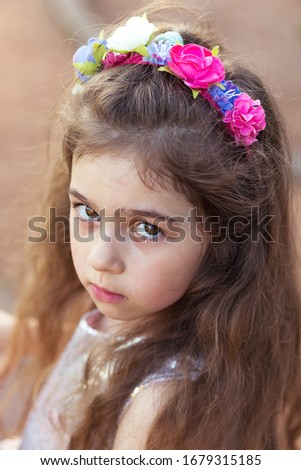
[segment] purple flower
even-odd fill
[[[169,40],[165,41],[163,40],[159,40],[159,42],[153,42],[148,46],[147,47],[148,53],[149,51],[150,57],[148,58],[144,58],[144,61],[157,65],[167,65],[168,60],[170,60],[170,55],[169,55],[172,44]]]
[[[210,94],[214,101],[220,109],[223,114],[232,109],[234,105],[234,101],[241,95],[241,91],[229,80],[228,81],[222,80],[221,85],[225,88],[223,89],[217,85],[213,85],[207,90]]]

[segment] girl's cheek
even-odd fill
[[[90,244],[86,242],[80,241],[73,239],[73,241],[71,244],[71,249],[73,260],[78,263],[82,261],[88,257]]]
[[[83,258],[84,256],[84,251],[87,251],[87,246],[86,248],[87,243],[82,242],[80,236],[73,232],[70,235],[70,241],[71,253],[74,265],[78,265]]]
[[[72,229],[73,231],[72,236],[76,242],[84,241],[83,242],[89,238],[91,230],[89,224],[83,222],[77,217],[73,217],[72,224]]]

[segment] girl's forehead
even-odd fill
[[[75,161],[72,166],[70,188],[85,196],[87,199],[94,200],[96,205],[100,200],[100,202],[120,205],[122,202],[124,205],[131,204],[137,206],[145,204],[159,204],[162,208],[166,207],[169,210],[183,211],[183,214],[193,208],[193,204],[182,194],[173,190],[172,185],[165,187],[157,176],[150,173],[146,179],[141,177],[141,169],[137,164],[137,160],[133,157],[126,155],[122,158],[118,156],[103,155],[99,158],[88,158],[86,156]],[[148,184],[148,180],[151,180],[151,185]]]

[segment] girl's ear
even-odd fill
[[[155,420],[170,398],[175,390],[176,382],[169,381],[164,383],[160,382],[155,383],[151,383],[141,387],[126,409],[122,417],[117,430],[112,450],[145,450],[148,435]]]

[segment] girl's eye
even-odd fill
[[[73,207],[80,220],[87,222],[98,222],[100,221],[100,217],[95,211],[84,204],[77,204],[73,206]]]
[[[156,241],[164,237],[162,230],[158,227],[152,224],[145,222],[141,222],[135,225],[134,232],[135,232],[139,234],[148,241]]]

